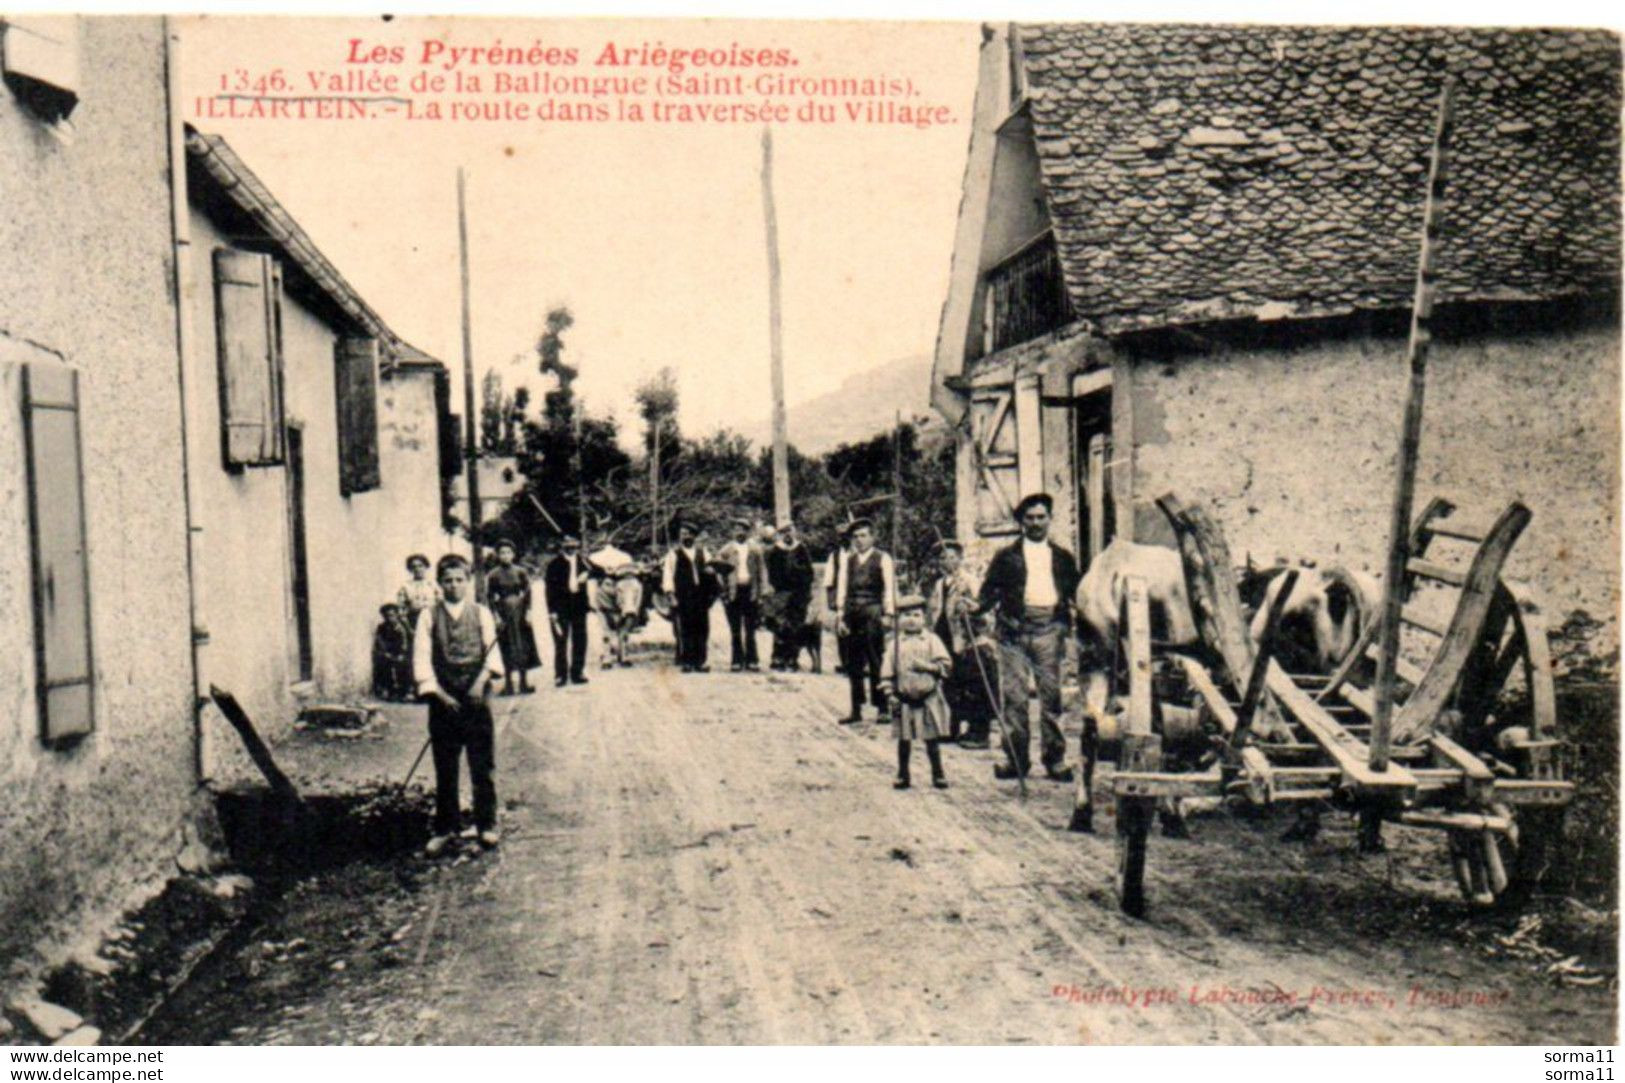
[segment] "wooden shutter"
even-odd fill
[[[281,463],[283,456],[282,413],[282,363],[280,343],[280,272],[273,259],[263,254],[220,248],[214,251],[216,313],[223,456],[227,468]]]
[[[1013,533],[1018,528],[1013,519],[1013,507],[1019,488],[1019,464],[1012,390],[1001,389],[972,400],[972,432],[976,471],[976,528],[979,534],[988,535]]]
[[[94,714],[88,580],[77,372],[54,365],[29,365],[23,369],[24,423],[26,445],[36,664],[36,686],[41,739],[54,744],[82,736],[92,731]]]
[[[349,495],[378,488],[380,484],[379,446],[377,418],[377,366],[379,345],[377,338],[353,336],[340,338],[336,345],[336,372],[338,441],[340,460],[340,486],[342,494]]]

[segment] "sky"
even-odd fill
[[[632,436],[637,427],[631,391],[665,365],[678,372],[682,426],[692,434],[755,422],[770,411],[769,317],[759,124],[276,119],[199,116],[198,99],[233,89],[239,68],[252,79],[281,69],[292,94],[309,73],[369,69],[347,62],[352,40],[404,51],[403,64],[381,66],[407,79],[417,72],[425,39],[465,48],[496,44],[576,48],[581,61],[560,74],[656,74],[657,70],[595,67],[605,44],[787,49],[798,63],[781,74],[911,79],[917,102],[946,106],[946,122],[921,130],[905,125],[774,124],[774,181],[782,271],[786,392],[790,404],[830,391],[855,372],[932,350],[946,286],[975,86],[979,27],[975,22],[799,22],[645,19],[290,19],[207,16],[178,20],[184,111],[191,123],[225,137],[352,284],[398,334],[461,371],[456,169],[467,170],[473,352],[477,371],[496,368],[507,385],[546,390],[533,350],[548,308],[567,304],[577,321],[566,337],[566,359],[582,370],[577,388],[595,414],[612,410]]]

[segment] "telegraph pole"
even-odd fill
[[[771,129],[764,126],[762,138],[762,179],[769,277],[771,375],[772,397],[772,450],[775,524],[780,526],[790,521],[791,509],[788,466],[782,342],[781,292],[777,226],[772,183],[772,150]]]
[[[465,391],[465,463],[469,505],[469,533],[476,598],[484,598],[484,573],[480,550],[481,506],[478,481],[478,424],[474,383],[470,304],[469,248],[466,209],[466,182],[464,170],[459,166],[457,173],[457,206],[460,261],[461,305],[461,333]]]

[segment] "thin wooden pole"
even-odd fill
[[[660,511],[660,447],[664,418],[658,414],[653,418],[650,461],[651,525],[650,523],[651,553],[656,555],[659,551]]]
[[[787,451],[787,423],[784,390],[781,291],[777,225],[772,180],[772,150],[771,129],[764,126],[762,138],[762,179],[769,278],[771,381],[772,391],[772,452],[775,523],[781,526],[790,521],[791,505]]]
[[[901,520],[903,503],[900,437],[901,437],[901,409],[894,411],[892,482],[893,506],[891,543],[894,559],[900,551],[901,539]]]
[[[480,553],[481,503],[479,495],[477,445],[478,426],[477,407],[474,384],[470,297],[469,249],[466,208],[466,180],[464,170],[459,166],[457,173],[457,197],[461,298],[461,331],[465,392],[465,461],[469,506],[469,533],[476,597],[484,598],[484,571]]]
[[[1430,324],[1434,299],[1434,263],[1438,231],[1438,216],[1445,185],[1444,161],[1452,128],[1452,85],[1448,77],[1441,91],[1431,153],[1408,352],[1409,382],[1402,426],[1387,557],[1377,673],[1374,691],[1375,707],[1369,745],[1368,764],[1372,771],[1385,771],[1389,761],[1394,703],[1395,678],[1404,582],[1410,554],[1409,540],[1426,384],[1426,366],[1431,339]]]

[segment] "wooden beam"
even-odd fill
[[[1298,570],[1292,569],[1286,572],[1267,612],[1265,624],[1259,639],[1253,665],[1247,680],[1245,692],[1236,714],[1237,724],[1230,736],[1231,750],[1239,750],[1248,737],[1254,716],[1263,696],[1267,670],[1272,660],[1278,634],[1279,623],[1286,604],[1298,580]]]
[[[1125,736],[1142,736],[1152,734],[1152,695],[1150,665],[1150,636],[1148,592],[1145,580],[1139,576],[1126,579],[1125,604],[1127,610],[1129,699],[1125,722]]]
[[[1409,771],[1391,762],[1380,772],[1369,766],[1367,747],[1350,733],[1306,693],[1294,685],[1277,663],[1271,662],[1266,685],[1277,696],[1284,708],[1309,730],[1325,752],[1341,770],[1348,781],[1360,789],[1393,791],[1397,793],[1412,792],[1417,788],[1417,780]]]
[[[1432,309],[1434,301],[1434,263],[1438,234],[1438,211],[1444,192],[1444,163],[1452,130],[1452,83],[1448,74],[1440,93],[1431,151],[1408,349],[1409,380],[1402,423],[1388,546],[1383,609],[1378,641],[1379,655],[1374,693],[1376,704],[1368,762],[1372,772],[1381,772],[1387,766],[1394,711],[1394,662],[1398,655],[1400,612],[1404,596],[1404,578],[1411,551],[1409,541],[1415,484],[1421,437]]]
[[[1523,504],[1514,501],[1498,518],[1463,579],[1463,589],[1447,633],[1423,677],[1393,721],[1392,732],[1396,741],[1404,742],[1430,730],[1440,712],[1448,705],[1470,656],[1478,646],[1507,556],[1533,515]]]

